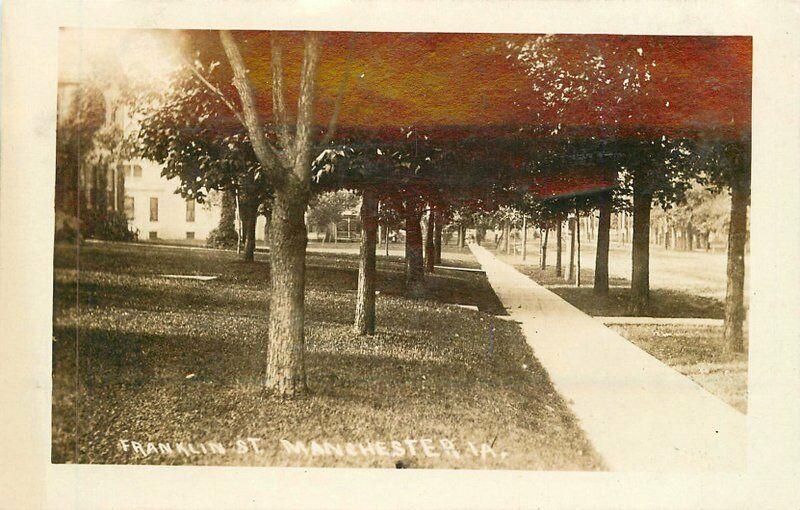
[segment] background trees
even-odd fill
[[[98,185],[99,176],[94,172],[95,168],[89,165],[87,158],[94,142],[94,137],[106,121],[106,105],[101,91],[91,83],[78,83],[68,98],[63,93],[57,121],[55,193],[55,204],[56,210],[77,218],[81,202],[92,204],[98,202],[97,190],[106,188],[104,184]],[[86,197],[80,197],[81,193],[86,193]]]
[[[336,242],[337,226],[342,219],[345,212],[357,208],[359,204],[359,197],[351,191],[342,189],[344,190],[325,192],[315,196],[310,201],[307,219],[308,224],[324,231],[324,235],[323,242]]]

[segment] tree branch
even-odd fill
[[[274,32],[271,35],[271,66],[273,83],[272,84],[273,106],[279,142],[287,153],[291,153],[292,147],[292,140],[289,133],[288,118],[284,97],[284,89],[282,59],[283,49]]]
[[[308,182],[310,178],[310,166],[307,161],[309,157],[312,127],[314,122],[314,113],[313,109],[315,96],[316,76],[320,54],[320,46],[319,35],[313,32],[307,32],[305,36],[304,53],[300,82],[300,92],[298,97],[297,118],[294,154],[295,166],[295,176],[303,183]]]
[[[245,126],[245,121],[241,114],[235,107],[235,106],[220,89],[211,83],[196,69],[197,68],[185,59],[185,63],[196,77],[227,106],[238,120]]]
[[[277,152],[266,138],[256,107],[252,89],[247,76],[242,56],[237,45],[229,31],[222,29],[219,33],[222,44],[234,74],[233,82],[239,94],[242,104],[244,116],[243,123],[249,134],[254,151],[263,169],[272,179],[274,183],[283,178],[280,161]]]

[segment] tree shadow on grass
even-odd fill
[[[650,304],[643,313],[635,314],[632,308],[630,300],[630,290],[626,288],[610,288],[608,297],[600,298],[594,294],[592,287],[562,287],[549,289],[584,312],[592,316],[631,316],[654,317],[683,318],[699,318],[722,319],[724,315],[724,304],[722,300],[709,297],[698,296],[687,292],[665,289],[650,289]]]
[[[575,282],[568,282],[565,278],[567,271],[566,266],[561,276],[556,275],[556,269],[552,266],[542,269],[537,265],[516,265],[515,268],[541,285],[546,286],[559,285],[557,286],[568,285]],[[589,287],[593,287],[594,277],[594,270],[583,268],[581,271],[581,284]],[[625,278],[613,276],[609,276],[609,286],[630,286],[629,280]]]
[[[259,355],[261,347],[251,340],[246,340],[232,332],[229,337],[213,334],[199,336],[195,335],[165,333],[161,334],[124,331],[107,328],[83,327],[77,326],[55,326],[53,332],[53,378],[66,376],[76,383],[88,389],[107,390],[115,387],[134,388],[162,379],[179,379],[193,373],[200,380],[232,381],[242,377],[252,377],[263,372],[264,357]]]

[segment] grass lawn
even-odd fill
[[[744,353],[722,353],[722,328],[717,326],[657,325],[612,325],[611,328],[617,331],[642,349],[693,380],[715,395],[743,413],[747,413],[747,367],[748,359],[746,347]]]
[[[555,266],[549,266],[544,270],[535,265],[515,265],[516,269],[552,291],[579,309],[592,316],[627,316],[705,318],[722,319],[724,315],[724,304],[722,300],[713,297],[696,295],[680,288],[651,288],[650,306],[642,314],[634,314],[631,308],[629,297],[629,280],[617,277],[609,277],[609,297],[599,298],[592,291],[594,274],[592,270],[582,270],[582,287],[571,286],[565,282],[563,277],[556,276]],[[512,260],[505,260],[513,264]]]
[[[280,401],[262,392],[260,380],[264,369],[269,268],[262,253],[254,263],[239,262],[234,253],[118,245],[84,245],[77,254],[75,246],[59,245],[55,249],[53,359],[53,462],[302,466],[395,467],[399,462],[408,467],[580,470],[601,469],[603,465],[525,342],[517,325],[492,316],[503,308],[482,274],[448,271],[430,277],[427,299],[406,298],[401,260],[379,258],[378,333],[363,339],[351,332],[357,273],[357,257],[346,254],[309,254],[307,276],[307,366],[310,396],[293,401]],[[159,274],[214,274],[220,278],[208,282],[161,278]],[[280,440],[303,441],[310,454],[288,452]],[[147,451],[147,443],[171,443],[173,455]],[[481,312],[461,309],[447,303],[476,305]],[[179,452],[178,443],[195,445],[185,454]],[[312,440],[331,448],[326,452],[313,448]],[[459,456],[442,447],[449,439]],[[430,455],[424,453],[421,445],[433,445]],[[135,440],[147,456],[132,449]],[[224,447],[225,453],[211,447],[211,441]]]

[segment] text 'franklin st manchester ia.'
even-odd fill
[[[449,439],[437,439],[425,438],[381,441],[337,442],[318,440],[305,441],[281,439],[270,446],[263,438],[246,437],[229,442],[211,441],[137,441],[126,439],[119,439],[119,446],[122,451],[138,458],[146,458],[162,456],[180,456],[189,457],[211,455],[240,455],[251,454],[260,455],[272,450],[296,457],[384,457],[393,458],[418,457],[459,459],[463,457],[476,457],[484,459],[495,458],[505,459],[509,453],[494,449],[494,443],[464,441],[457,444]]]

